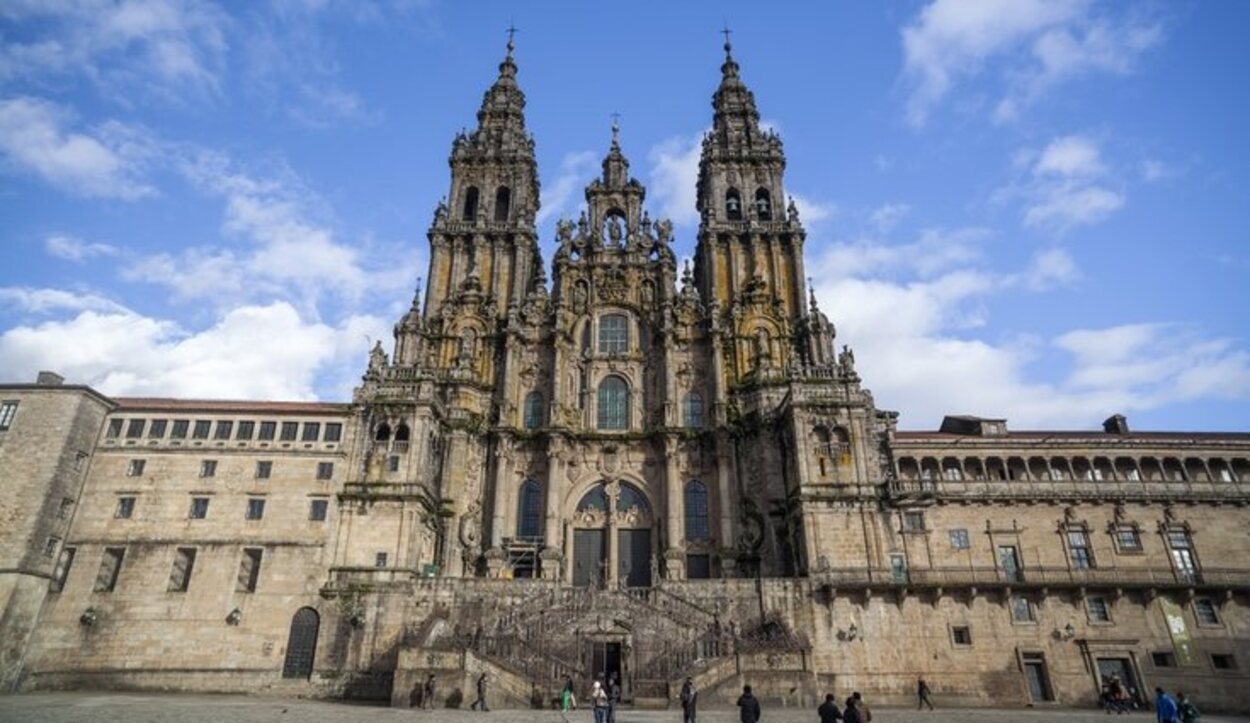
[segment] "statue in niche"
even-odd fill
[[[672,236],[673,225],[670,219],[663,219],[655,224],[658,243],[665,245],[670,243]]]
[[[855,360],[853,352],[847,345],[843,345],[842,351],[839,355],[839,365],[842,367],[843,373],[849,376],[855,374]]]
[[[462,333],[458,343],[457,359],[456,360],[458,368],[468,368],[476,354],[476,334],[472,328],[466,328]]]
[[[607,234],[613,245],[618,247],[622,244],[623,232],[620,216],[610,216],[607,221]]]
[[[387,365],[387,356],[382,346],[381,341],[377,341],[370,352],[368,369],[370,373],[376,374],[381,372],[383,368]]]
[[[769,340],[768,333],[763,327],[759,327],[756,331],[753,341],[755,366],[760,369],[769,368],[771,361],[771,356],[769,350]]]
[[[652,283],[648,282],[643,282],[640,293],[642,306],[650,307],[654,302],[654,287]]]
[[[574,284],[573,295],[573,306],[576,311],[581,312],[586,311],[588,300],[588,296],[585,284],[581,283]]]
[[[565,245],[571,243],[574,225],[571,221],[562,219],[556,223],[556,231],[557,239],[561,245]]]

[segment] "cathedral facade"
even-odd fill
[[[539,248],[537,166],[511,45],[477,113],[477,127],[452,141],[449,194],[434,212],[426,286],[395,326],[393,347],[374,346],[362,382],[348,403],[238,402],[108,397],[45,372],[35,384],[0,384],[0,461],[6,493],[0,504],[0,686],[7,690],[87,686],[295,692],[415,702],[426,674],[445,680],[438,705],[460,706],[480,671],[492,672],[500,696],[517,705],[543,705],[564,679],[615,673],[635,705],[667,705],[687,675],[714,701],[749,682],[769,698],[802,704],[856,688],[883,702],[908,700],[918,676],[951,703],[1008,705],[1092,702],[1113,673],[1142,697],[1156,684],[1191,691],[1214,708],[1245,709],[1250,623],[1250,434],[1133,432],[1115,415],[1098,431],[1014,431],[1001,419],[949,415],[937,432],[899,432],[894,412],[879,410],[804,277],[804,226],[785,188],[783,142],[766,128],[727,44],[697,177],[699,226],[693,264],[678,265],[671,222],[650,216],[615,129],[579,218],[558,221],[550,277]]]

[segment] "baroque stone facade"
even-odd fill
[[[998,419],[950,416],[937,432],[898,432],[895,413],[879,410],[804,279],[802,220],[785,191],[782,140],[764,127],[728,45],[699,168],[697,203],[701,217],[693,266],[678,267],[670,221],[650,217],[614,126],[600,177],[588,185],[580,218],[558,221],[550,284],[537,242],[538,173],[510,44],[471,131],[453,140],[450,190],[433,214],[427,287],[396,325],[392,350],[377,345],[350,404],[109,398],[49,375],[34,385],[0,385],[0,468],[5,489],[0,547],[0,683],[7,689],[100,685],[193,690],[280,690],[413,701],[426,673],[440,676],[439,705],[461,705],[479,671],[492,671],[499,695],[515,704],[542,704],[562,679],[615,671],[635,704],[664,704],[688,674],[713,701],[748,681],[770,698],[813,700],[826,689],[860,689],[882,702],[906,699],[922,674],[940,696],[970,704],[1087,703],[1113,671],[1143,692],[1156,684],[1186,689],[1213,708],[1245,708],[1250,586],[1250,434],[1140,433],[1113,416],[1102,431],[1019,432]]]

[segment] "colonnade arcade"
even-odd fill
[[[1107,455],[1103,456],[922,456],[901,456],[897,458],[897,474],[900,479],[932,481],[995,480],[1055,481],[1068,480],[1111,481],[1233,482],[1250,480],[1250,462],[1247,458],[1134,456]]]

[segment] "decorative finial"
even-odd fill
[[[619,145],[619,138],[620,126],[619,122],[620,118],[620,114],[614,111],[610,116],[613,120],[611,129],[612,131],[612,144],[615,146]]]
[[[515,34],[518,30],[511,21],[509,27],[507,30],[508,35],[507,50],[507,56],[510,60],[512,58],[512,54],[515,48],[514,37]]]
[[[726,58],[731,59],[732,46],[730,37],[732,32],[726,24],[721,32],[724,34],[725,38],[724,49],[726,53]]]
[[[817,300],[814,291],[814,287],[811,276],[807,280],[811,310],[815,311],[818,309]]]
[[[422,284],[422,277],[419,276],[417,279],[412,304],[412,308],[415,310],[419,309]]]

